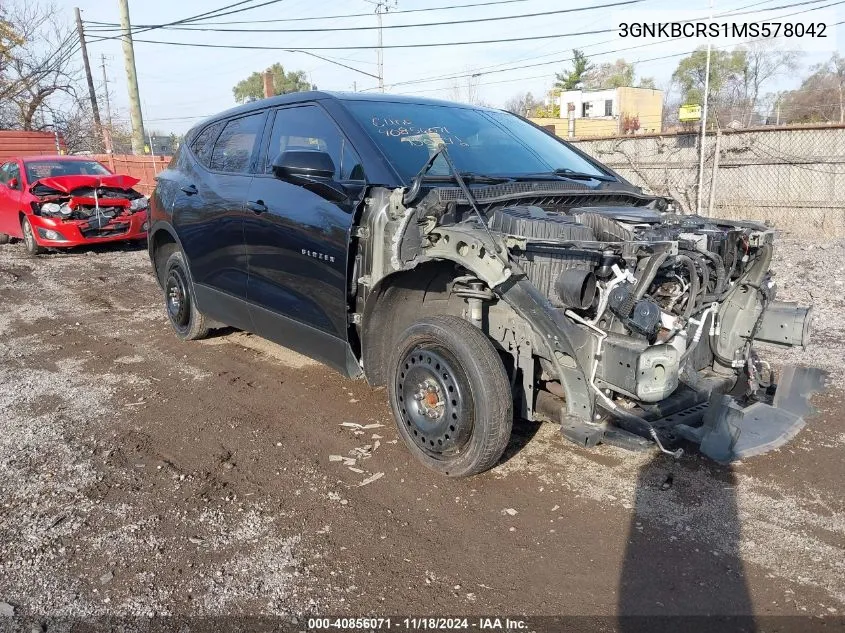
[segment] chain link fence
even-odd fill
[[[727,130],[707,135],[704,141],[704,168],[701,186],[701,215],[731,219],[751,219],[764,221],[781,230],[803,237],[845,237],[845,126],[816,126],[818,127],[760,128],[742,130]],[[685,213],[695,213],[698,205],[700,137],[698,133],[669,134],[619,137],[573,141],[576,146],[618,172],[633,183],[654,193],[674,197]]]

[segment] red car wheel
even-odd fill
[[[43,252],[45,250],[37,244],[32,226],[27,216],[24,216],[21,221],[21,226],[24,240],[25,252],[30,256],[35,256]]]

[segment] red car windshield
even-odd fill
[[[43,178],[62,176],[83,175],[109,175],[110,173],[105,167],[96,161],[92,160],[55,160],[31,161],[26,163],[25,166],[27,177],[27,181],[31,184]]]

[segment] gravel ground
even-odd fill
[[[468,480],[446,480],[419,466],[397,441],[383,391],[347,379],[294,353],[242,332],[227,332],[202,343],[179,343],[167,328],[145,252],[126,247],[24,258],[20,244],[0,247],[0,609],[26,616],[271,615],[293,620],[316,614],[545,614],[549,615],[726,614],[840,616],[845,608],[845,511],[842,458],[845,447],[845,305],[845,240],[816,245],[784,239],[776,256],[780,298],[815,302],[817,334],[809,351],[770,352],[773,359],[819,366],[830,372],[830,387],[815,399],[819,412],[790,444],[778,451],[726,468],[691,454],[676,465],[651,452],[633,453],[606,445],[586,452],[563,440],[554,425],[519,424],[503,462],[491,472]]]

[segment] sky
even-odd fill
[[[519,0],[506,4],[460,9],[402,13],[388,12],[383,19],[385,27],[407,24],[436,23],[423,28],[384,28],[384,45],[483,40],[531,37],[524,41],[427,48],[387,48],[383,51],[386,92],[449,99],[455,98],[454,80],[422,81],[444,75],[482,73],[476,80],[479,99],[490,105],[501,108],[512,95],[528,91],[539,97],[551,89],[555,74],[568,66],[572,48],[582,48],[595,64],[623,57],[636,64],[637,75],[654,77],[659,88],[666,87],[680,57],[658,60],[652,58],[684,52],[696,46],[689,41],[654,44],[614,53],[614,49],[641,45],[643,40],[621,40],[614,33],[572,34],[613,28],[621,17],[634,18],[642,11],[657,15],[679,8],[677,0],[644,0],[636,5],[504,20],[450,25],[443,22],[538,13],[605,4],[615,1]],[[252,73],[279,61],[289,70],[303,70],[320,89],[342,91],[377,89],[377,79],[301,53],[278,50],[244,50],[182,47],[136,42],[134,52],[146,129],[181,134],[201,119],[235,105],[231,87]],[[134,36],[138,39],[196,43],[286,47],[362,46],[363,50],[316,50],[312,52],[377,76],[377,21],[373,5],[365,0],[282,0],[271,5],[207,21],[274,20],[347,14],[367,14],[358,17],[258,24],[226,24],[216,28],[289,29],[348,27],[355,30],[335,32],[250,33],[156,30]],[[98,93],[102,90],[103,55],[114,119],[128,120],[126,76],[120,40],[114,39],[88,43]],[[171,22],[231,4],[235,0],[129,0],[132,24],[157,24]],[[55,3],[72,24],[74,6],[81,8],[84,21],[119,22],[118,0],[59,0]],[[727,12],[755,5],[755,9],[784,6],[800,0],[687,0],[683,8],[704,11]],[[805,68],[829,58],[831,51],[811,51],[802,55],[802,72],[780,78],[768,90],[796,88]],[[406,10],[476,3],[484,0],[394,0],[396,10]],[[835,27],[840,50],[845,49],[845,26]],[[827,11],[836,11],[838,20],[845,17],[845,1]],[[809,6],[769,12],[768,16],[783,15]],[[87,34],[89,41],[98,38],[92,27]],[[799,18],[810,19],[814,14],[806,13]],[[490,72],[513,67],[509,72]]]

